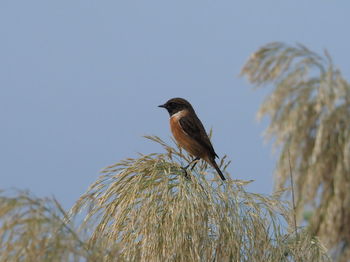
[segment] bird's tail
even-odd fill
[[[210,161],[211,165],[215,168],[220,177],[223,181],[226,180],[226,179],[218,166],[214,159]]]

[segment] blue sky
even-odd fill
[[[167,113],[156,106],[173,97],[184,97],[192,103],[207,129],[214,128],[213,144],[219,156],[227,155],[233,161],[229,170],[235,179],[256,180],[247,190],[260,193],[271,193],[273,184],[272,175],[276,157],[272,155],[270,145],[263,142],[262,133],[268,122],[259,123],[255,122],[255,114],[264,97],[268,94],[267,90],[252,91],[252,86],[238,75],[242,66],[252,52],[268,42],[281,41],[292,44],[299,42],[320,53],[326,47],[346,78],[350,78],[348,55],[350,43],[349,29],[350,21],[350,1],[229,1],[187,0],[107,1],[71,0],[49,1],[0,0],[0,7],[0,173],[2,189],[15,188],[28,189],[38,196],[55,196],[68,209],[97,177],[101,168],[138,153],[163,152],[161,147],[143,138],[142,135],[157,135],[170,143],[170,133]]]

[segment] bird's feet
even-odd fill
[[[189,168],[192,164],[191,170],[192,171],[198,162],[200,158],[198,157],[194,159],[186,166],[181,168],[184,170],[185,178],[190,179],[190,177],[187,171],[188,167]],[[192,163],[193,163],[194,163],[193,166]]]
[[[187,167],[181,167],[184,172],[184,176],[186,179],[191,180],[191,178],[187,171]]]

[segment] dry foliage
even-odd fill
[[[53,199],[40,199],[33,196],[26,192],[15,192],[12,197],[6,196],[1,191],[0,200],[0,261],[24,261],[28,262],[47,261],[82,261],[78,259],[88,258],[87,246],[79,238],[72,228],[71,224],[64,221],[65,213],[58,203]],[[8,192],[6,195],[12,194]]]
[[[148,137],[164,146],[165,154],[142,155],[138,158],[125,160],[106,169],[103,174],[76,203],[68,215],[54,199],[39,199],[25,192],[16,192],[9,197],[9,192],[0,192],[0,261],[15,262],[89,261],[93,262],[116,261],[239,261],[255,262],[268,261],[329,261],[325,251],[316,238],[311,237],[305,232],[300,232],[296,240],[294,233],[284,231],[291,213],[279,199],[278,195],[266,196],[246,192],[243,187],[249,181],[232,180],[227,173],[228,181],[224,183],[218,178],[213,179],[205,163],[199,163],[188,180],[178,162],[189,158],[178,149],[171,148],[157,137]],[[223,160],[220,165],[223,171],[228,163]]]
[[[271,43],[261,48],[251,56],[242,70],[242,74],[251,82],[257,86],[272,85],[274,89],[262,105],[258,113],[258,117],[267,116],[271,119],[266,133],[280,150],[280,157],[276,168],[275,177],[277,191],[289,184],[289,160],[288,151],[290,151],[290,158],[296,179],[297,213],[298,221],[302,221],[304,212],[312,210],[312,216],[308,221],[312,234],[319,236],[324,243],[332,250],[332,255],[339,261],[350,261],[350,85],[341,75],[340,71],[334,67],[329,55],[325,51],[325,56],[318,55],[301,45],[289,46],[282,43]]]
[[[218,177],[211,179],[211,172],[204,163],[199,163],[191,174],[191,179],[186,179],[179,163],[189,157],[182,154],[181,150],[170,147],[157,137],[147,137],[162,145],[167,153],[159,154],[142,155],[138,158],[126,160],[109,167],[102,172],[106,173],[100,177],[77,202],[70,212],[73,217],[82,211],[86,216],[80,227],[82,231],[88,230],[91,237],[88,243],[91,248],[103,246],[110,254],[114,247],[118,246],[119,261],[286,261],[328,261],[325,251],[315,238],[311,238],[302,231],[296,241],[293,232],[287,234],[283,228],[291,214],[275,195],[271,197],[246,192],[242,187],[250,182],[230,179],[227,173],[228,181],[223,183]],[[109,256],[101,257],[101,261],[116,261]],[[222,160],[221,167],[225,171],[226,162]]]

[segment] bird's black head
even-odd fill
[[[169,112],[170,116],[177,113],[178,112],[184,110],[194,111],[190,103],[186,100],[182,98],[173,98],[169,100],[164,104],[158,106],[164,108]]]

